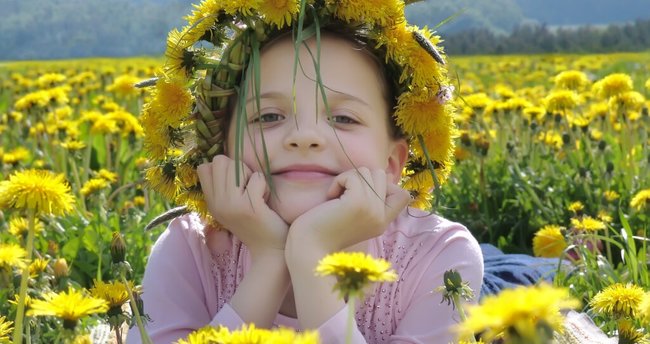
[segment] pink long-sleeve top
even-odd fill
[[[444,271],[455,269],[477,294],[480,290],[483,273],[483,260],[478,243],[465,227],[441,217],[410,208],[402,212],[381,236],[368,240],[368,253],[375,257],[381,257],[391,262],[399,277],[397,282],[376,284],[373,292],[367,292],[364,302],[357,302],[355,313],[357,327],[353,334],[353,343],[451,343],[457,340],[452,327],[458,323],[458,314],[447,302],[442,302],[442,294],[433,290],[442,285]],[[245,323],[228,303],[251,264],[250,253],[243,243],[227,231],[207,230],[197,215],[189,214],[173,220],[154,245],[147,264],[142,284],[144,309],[152,321],[145,326],[154,343],[171,343],[208,324],[215,326],[222,325],[234,331]],[[348,310],[346,306],[317,329],[322,343],[345,343]],[[301,329],[299,320],[278,314],[273,325]],[[141,340],[136,326],[128,333],[128,343],[137,343]]]

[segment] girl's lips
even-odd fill
[[[289,170],[275,174],[275,176],[291,180],[302,181],[300,180],[309,181],[316,180],[320,180],[333,177],[333,175],[329,173],[320,171],[298,170]]]

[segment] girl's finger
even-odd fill
[[[391,221],[396,218],[401,211],[407,206],[410,200],[410,195],[408,191],[393,183],[389,182],[387,185],[387,189],[385,203],[385,213],[387,218]]]
[[[209,163],[205,163],[197,166],[197,173],[201,186],[202,191],[206,200],[209,204],[212,199],[213,191],[212,169],[212,165]]]

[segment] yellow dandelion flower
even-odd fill
[[[473,109],[482,109],[486,108],[488,104],[492,102],[492,99],[488,97],[486,93],[482,92],[471,94],[463,97],[461,103],[465,106],[467,106]]]
[[[609,107],[613,110],[640,111],[643,106],[645,102],[645,97],[641,93],[634,91],[627,91],[615,95],[611,97],[608,102]]]
[[[0,316],[0,342],[5,343],[3,342],[8,342],[10,341],[9,334],[13,332],[13,321],[7,320],[5,316]]]
[[[106,116],[102,116],[96,120],[93,124],[90,130],[90,133],[103,135],[104,134],[111,134],[119,132],[119,128],[116,121]]]
[[[315,271],[318,276],[334,276],[337,280],[335,289],[339,291],[342,296],[360,296],[363,292],[363,288],[367,286],[370,282],[394,281],[398,278],[396,274],[391,268],[390,262],[380,258],[375,258],[365,253],[359,252],[339,252],[330,254],[321,259]]]
[[[103,178],[93,178],[84,183],[80,191],[81,194],[86,197],[90,195],[98,192],[110,187],[110,182]]]
[[[223,4],[224,11],[228,14],[235,15],[240,14],[248,17],[253,15],[253,11],[258,10],[262,1],[263,0],[241,0],[239,1],[224,1]]]
[[[259,11],[262,15],[266,23],[272,24],[279,28],[283,28],[285,26],[290,26],[292,22],[296,17],[300,9],[300,2],[297,0],[267,0],[260,3],[259,7]]]
[[[5,208],[13,208],[23,210],[31,210],[38,214],[42,214],[63,215],[72,210],[74,202],[74,198],[70,192],[70,187],[67,183],[63,174],[55,174],[49,171],[32,169],[15,173],[9,177],[9,180],[0,182],[0,209]]]
[[[595,128],[590,130],[590,134],[589,135],[591,139],[595,141],[599,141],[602,140],[603,136],[603,132],[598,129]]]
[[[647,208],[650,208],[650,189],[644,189],[635,194],[630,202],[630,206],[638,211],[640,211]]]
[[[603,193],[603,196],[607,202],[612,202],[620,198],[620,194],[615,191],[611,190],[608,190]]]
[[[119,281],[112,281],[107,283],[102,281],[95,280],[93,286],[90,290],[90,295],[96,298],[105,300],[108,304],[109,309],[112,310],[120,307],[129,300],[128,290],[125,284]],[[134,288],[133,283],[128,281],[129,287],[132,291]]]
[[[629,319],[619,319],[617,322],[618,333],[619,343],[647,344],[650,343],[648,335],[644,333],[642,329],[637,329],[633,321]]]
[[[433,199],[432,191],[434,187],[434,183],[432,173],[427,169],[408,177],[402,184],[402,186],[405,190],[409,190],[412,199],[409,205],[413,207],[426,210],[431,207],[431,202]]]
[[[184,339],[180,339],[176,344],[193,344],[216,343],[220,343],[218,342],[226,343],[225,339],[231,334],[227,327],[221,326],[217,329],[216,327],[210,326],[206,326],[192,332]]]
[[[86,146],[87,145],[83,142],[75,140],[67,140],[69,141],[65,141],[60,144],[61,146],[69,151],[78,151],[83,150]]]
[[[113,183],[117,182],[118,178],[118,177],[117,173],[109,171],[110,170],[104,169],[100,169],[97,173],[98,178],[102,178],[111,183]]]
[[[557,149],[561,149],[564,144],[561,135],[557,132],[553,130],[549,130],[544,132],[538,133],[537,140],[550,147]]]
[[[25,257],[27,256],[27,252],[20,245],[9,243],[2,243],[0,246],[0,269],[9,269],[13,267],[21,268],[25,266]]]
[[[170,200],[174,199],[177,193],[177,187],[174,182],[176,174],[176,170],[174,164],[168,163],[162,166],[155,166],[145,169],[145,175],[146,179],[151,188],[161,193],[166,198]]]
[[[16,217],[10,218],[8,232],[17,237],[21,237],[27,234],[28,228],[28,221],[25,217]],[[38,218],[34,218],[34,230],[36,234],[43,232],[44,228],[44,224]]]
[[[453,122],[453,118],[449,117],[446,107],[450,106],[449,103],[443,104],[439,102],[436,98],[430,96],[431,89],[423,88],[416,92],[408,92],[404,93],[399,96],[395,113],[397,124],[407,133],[415,135],[432,131],[443,132],[448,131],[450,126]]]
[[[572,109],[579,105],[581,102],[580,98],[576,92],[572,90],[555,90],[550,93],[544,100],[545,105],[547,110],[553,112],[564,112]]]
[[[28,269],[31,277],[34,277],[45,271],[49,263],[49,259],[39,258],[35,258],[37,259],[33,259]]]
[[[125,97],[129,97],[137,95],[141,91],[134,85],[141,79],[130,74],[126,74],[116,77],[112,84],[107,86],[106,89],[107,92],[112,92],[119,96]]]
[[[168,125],[173,127],[177,127],[182,119],[190,114],[193,100],[191,93],[185,86],[183,82],[177,79],[160,78],[156,84],[155,97],[150,104],[152,114],[156,116],[160,116],[160,120],[165,126]]]
[[[589,232],[594,232],[599,230],[603,230],[606,228],[606,224],[589,216],[584,216],[580,218],[571,218],[571,225],[577,230]]]
[[[577,202],[573,202],[568,206],[568,210],[574,213],[575,214],[581,214],[585,207],[583,203],[579,201],[575,201]]]
[[[186,187],[184,188],[189,188],[198,184],[199,182],[198,175],[195,168],[188,164],[179,164],[176,168],[176,174],[181,186]]]
[[[562,231],[562,227],[555,225],[546,225],[537,231],[533,239],[533,251],[535,256],[540,257],[545,257],[549,258],[554,257],[560,257],[568,245]]]
[[[21,146],[14,149],[10,151],[4,153],[2,157],[2,163],[10,165],[14,165],[20,162],[24,162],[28,160],[31,155],[30,151],[25,148]]]
[[[633,90],[633,84],[632,79],[629,75],[622,73],[615,73],[607,76],[600,80],[594,84],[593,89],[594,93],[603,98],[609,98],[625,92]]]
[[[646,325],[650,324],[650,292],[646,292],[643,296],[639,305],[638,309],[639,313],[639,317],[643,322]]]
[[[87,334],[83,335],[77,335],[72,342],[72,344],[93,344],[93,342],[91,336]]]
[[[48,88],[53,86],[58,83],[60,83],[66,80],[66,76],[62,74],[58,73],[47,73],[42,75],[36,80],[36,84],[41,88]]]
[[[145,133],[138,119],[132,114],[124,110],[120,109],[115,111],[110,112],[105,115],[107,119],[115,121],[117,125],[121,128],[121,132],[123,137],[127,137],[128,135],[132,134],[138,137],[142,136]]]
[[[29,294],[26,294],[25,297],[25,301],[24,303],[25,309],[29,309],[33,299],[32,298]],[[18,294],[14,294],[14,296],[12,300],[8,300],[8,302],[16,306],[19,304],[20,300],[20,295]]]
[[[583,72],[575,70],[570,70],[568,71],[564,71],[556,75],[554,78],[555,87],[559,89],[567,89],[571,90],[578,91],[582,89],[590,83],[590,82],[586,74]]]
[[[603,210],[600,210],[597,215],[597,218],[605,223],[611,223],[613,220],[612,216],[607,212]]]
[[[43,295],[43,300],[35,299],[32,301],[31,306],[27,314],[29,316],[54,316],[64,320],[64,327],[69,328],[74,328],[78,320],[89,315],[100,313],[105,313],[108,309],[108,304],[105,300],[87,296],[81,292],[70,288],[67,292],[56,293],[50,292]]]
[[[146,204],[146,200],[145,197],[141,196],[136,196],[133,198],[133,202],[134,206],[138,206],[141,207],[145,205]]]
[[[559,332],[563,332],[563,317],[560,311],[579,307],[580,302],[570,297],[568,290],[563,288],[557,288],[544,284],[536,286],[522,286],[511,289],[506,289],[496,295],[485,296],[480,305],[469,306],[467,319],[459,325],[459,331],[465,335],[471,335],[482,332],[481,338],[489,342],[499,334],[503,333],[505,342],[510,342],[513,338],[518,338],[520,343],[531,342],[536,342],[542,331],[554,330]],[[542,333],[547,336],[551,333]]]
[[[331,6],[335,8],[335,16],[347,22],[363,22],[383,26],[391,26],[397,23],[404,22],[404,2],[393,0],[374,0],[366,1],[344,0],[326,0],[326,6]]]
[[[543,120],[546,114],[546,110],[544,107],[538,106],[531,106],[524,108],[523,113],[525,118],[529,120],[529,121],[533,121],[534,120],[539,122]]]
[[[82,111],[79,120],[80,122],[84,122],[93,123],[103,117],[102,113],[98,111],[94,110],[85,110],[87,111]]]
[[[590,302],[590,305],[595,312],[599,314],[620,318],[627,317],[634,318],[637,314],[639,305],[640,305],[645,293],[641,287],[631,283],[624,284],[620,283],[616,283],[607,287],[595,295]]]
[[[270,330],[268,329],[258,328],[253,324],[247,325],[245,324],[239,329],[231,331],[224,327],[217,328],[210,326],[206,326],[191,333],[184,339],[179,340],[178,344],[224,343],[259,344],[266,343],[285,344],[316,344],[320,343],[317,331],[308,331],[297,333],[292,329],[281,327]]]

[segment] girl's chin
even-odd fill
[[[289,196],[285,197],[281,197],[281,200],[270,201],[270,207],[277,212],[280,217],[287,223],[290,224],[301,215],[326,201],[325,197],[304,197],[305,195],[297,195],[294,197]]]

